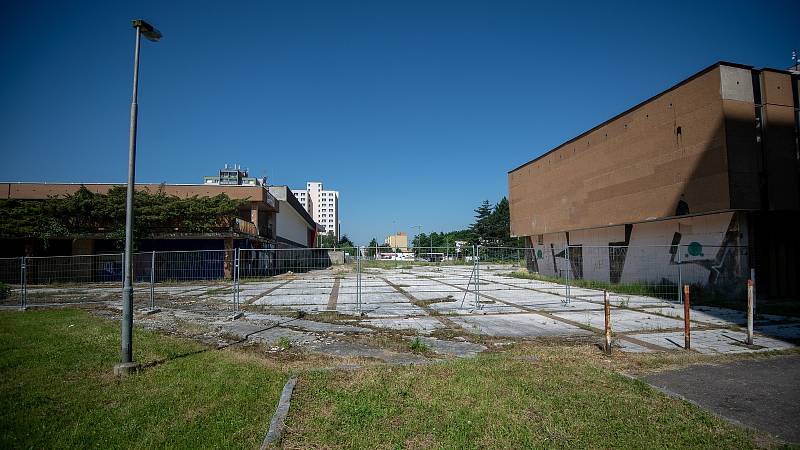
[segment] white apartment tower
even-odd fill
[[[323,226],[325,233],[335,235],[337,239],[340,237],[340,224],[338,208],[339,206],[339,191],[324,190],[322,182],[307,182],[306,190],[291,190],[295,196],[311,215],[315,222]]]

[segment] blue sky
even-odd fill
[[[422,225],[425,232],[463,228],[473,220],[473,210],[484,198],[495,202],[507,193],[507,171],[721,59],[757,66],[788,68],[792,48],[800,48],[797,30],[800,3],[791,1],[614,3],[457,1],[349,2],[190,1],[82,2],[17,1],[0,4],[0,181],[122,182],[126,179],[133,40],[131,18],[147,18],[165,34],[161,43],[142,42],[137,182],[197,182],[226,163],[238,163],[273,183],[302,187],[308,179],[324,181],[326,188],[340,190],[342,231],[361,244],[397,229],[413,233],[412,225]]]

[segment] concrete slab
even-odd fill
[[[638,311],[619,309],[614,309],[611,313],[611,329],[615,332],[652,331],[683,327],[683,321],[672,318],[663,317]],[[560,312],[552,313],[556,316],[579,323],[588,325],[597,329],[604,329],[605,323],[604,315],[600,312]]]
[[[255,321],[266,321],[276,323],[280,323],[282,327],[298,328],[302,330],[323,333],[370,333],[374,330],[353,325],[322,322],[312,320],[302,319],[272,314],[252,313],[248,312],[246,316],[248,320]]]
[[[273,306],[281,306],[288,307],[297,306],[320,305],[326,306],[329,298],[329,294],[306,295],[288,294],[280,294],[272,293],[255,301],[254,304],[258,305]]]
[[[794,343],[800,343],[800,324],[796,323],[789,324],[780,324],[761,326],[755,327],[756,333],[781,340]]]
[[[450,341],[427,337],[421,337],[420,339],[431,348],[432,351],[438,354],[463,358],[467,358],[476,356],[479,353],[487,349],[486,346],[469,342]],[[409,342],[410,341],[416,338],[408,337]]]
[[[744,344],[746,336],[744,332],[722,329],[712,330],[693,330],[691,334],[691,349],[704,354],[723,354],[761,352],[795,348],[794,344],[760,335],[754,335],[754,347],[749,347]],[[665,332],[661,333],[638,334],[634,336],[640,340],[667,348],[679,349],[683,347],[684,341],[683,332]]]
[[[431,362],[429,359],[422,356],[409,353],[400,353],[356,343],[332,341],[316,342],[308,347],[312,350],[325,355],[350,358],[355,357],[377,359],[392,364],[404,365],[427,364]]]
[[[520,313],[525,311],[523,309],[497,302],[485,303],[486,299],[482,299],[480,310],[475,308],[475,296],[468,294],[464,302],[460,297],[456,301],[448,302],[442,302],[430,304],[429,308],[441,314],[448,315],[497,314]]]
[[[375,319],[371,319],[361,322],[364,324],[381,328],[386,328],[400,330],[408,330],[423,334],[429,334],[438,329],[445,328],[440,321],[429,316],[423,317],[391,318]]]
[[[497,336],[527,338],[559,336],[589,336],[593,333],[574,326],[533,313],[502,315],[478,315],[451,317],[450,319],[468,330],[492,336]]]

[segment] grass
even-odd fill
[[[93,316],[81,310],[0,312],[0,448],[75,448],[226,447],[255,448],[262,439],[287,376],[256,361],[243,359],[232,352],[210,351],[200,344],[137,329],[134,335],[135,359],[142,363],[164,361],[133,377],[118,379],[110,374],[119,357],[119,325]]]
[[[275,346],[278,348],[282,350],[286,350],[291,349],[292,345],[290,341],[287,337],[283,336],[282,336],[276,341]]]
[[[424,353],[430,351],[430,346],[426,343],[419,338],[421,337],[415,337],[410,344],[409,347],[413,352]]]
[[[302,361],[285,361],[274,355],[268,358],[259,346],[246,346],[238,350],[216,351],[190,341],[139,330],[135,334],[136,359],[141,362],[162,361],[133,377],[118,379],[109,374],[118,357],[119,325],[78,309],[0,312],[0,448],[103,447],[258,448],[289,370],[300,372],[282,444],[284,448],[506,448],[574,447],[591,448],[745,448],[773,444],[763,435],[733,426],[689,403],[669,398],[639,381],[619,374],[620,370],[637,373],[712,361],[703,355],[677,354],[604,356],[589,344],[520,343],[505,351],[420,366],[389,366],[360,361],[362,370],[318,370],[342,362],[315,359],[314,354],[296,354]],[[423,340],[409,342],[398,336],[406,351],[425,352]]]
[[[617,374],[586,357],[586,349],[577,351],[556,347],[534,349],[533,357],[524,360],[506,352],[417,367],[378,367],[353,373],[315,372],[301,378],[293,400],[283,444],[287,448],[694,448],[753,448],[755,434],[727,423],[689,403],[666,397],[642,382]]]

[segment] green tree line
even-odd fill
[[[475,221],[466,229],[446,232],[418,233],[412,240],[411,245],[415,247],[432,247],[437,248],[454,247],[456,241],[466,242],[471,245],[478,244],[486,246],[521,246],[521,239],[510,237],[510,215],[509,202],[505,196],[499,202],[493,205],[489,200],[484,200],[475,210]],[[379,252],[395,251],[384,244],[379,245],[374,237],[368,245],[373,249],[377,246]]]
[[[89,233],[104,233],[117,240],[120,244],[124,241],[126,190],[124,186],[114,186],[105,194],[93,193],[82,185],[76,193],[60,197],[51,197],[45,200],[0,199],[0,237],[13,238],[36,238],[44,240],[46,245],[48,239],[58,237],[69,237]],[[197,197],[182,198],[166,194],[162,187],[156,192],[136,191],[134,197],[134,236],[135,240],[160,232],[205,233],[231,227],[239,209],[245,205],[246,200],[233,200],[224,194],[211,197]]]

